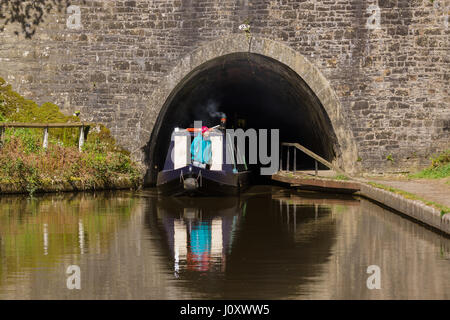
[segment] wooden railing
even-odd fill
[[[23,123],[13,122],[9,123],[1,122],[0,125],[0,141],[3,142],[4,136],[4,132],[6,128],[41,128],[44,130],[43,135],[43,147],[45,150],[48,146],[49,128],[79,128],[79,138],[78,143],[79,151],[81,152],[84,142],[87,138],[87,135],[91,126],[94,124],[90,123],[43,123]]]
[[[288,143],[286,142],[281,144],[281,148],[286,147],[288,148],[287,152],[286,167],[286,171],[290,171],[289,169],[290,153],[290,149],[292,148],[294,153],[293,158],[293,171],[296,172],[296,151],[297,149],[301,151],[309,156],[315,160],[315,175],[318,176],[318,162],[322,163],[323,165],[341,175],[347,176],[347,174],[339,168],[335,166],[329,162],[313,152],[305,147],[297,143]],[[282,170],[282,158],[280,155],[280,170]]]

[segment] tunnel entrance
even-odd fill
[[[185,128],[192,126],[195,120],[200,120],[208,127],[218,125],[223,112],[227,117],[227,128],[280,129],[280,142],[297,142],[331,162],[338,152],[337,139],[330,120],[320,101],[302,78],[289,67],[271,58],[258,54],[245,52],[228,54],[209,61],[201,65],[188,74],[174,89],[163,106],[156,122],[149,142],[145,148],[146,162],[149,169],[145,178],[147,186],[155,183],[157,174],[163,167],[170,141],[172,132],[175,127]],[[314,160],[299,152],[297,156],[297,170],[314,168]]]

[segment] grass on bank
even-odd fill
[[[344,181],[348,181],[351,179],[347,176],[342,174],[339,174],[335,176],[334,179],[337,180]]]
[[[411,178],[438,179],[450,177],[450,149],[449,149],[431,158],[431,165],[427,168],[423,170],[413,174],[408,175]]]
[[[78,128],[49,128],[49,144],[46,150],[42,148],[43,129],[15,128],[9,128],[5,130],[0,151],[0,184],[11,183],[15,185],[20,189],[31,194],[39,190],[45,190],[45,185],[61,182],[72,183],[79,180],[86,189],[91,189],[100,186],[107,186],[114,187],[114,182],[119,178],[130,179],[135,186],[139,184],[140,174],[140,167],[131,161],[129,153],[117,145],[107,128],[100,124],[95,126],[90,130],[82,152],[78,152]],[[40,106],[33,101],[26,99],[14,91],[4,80],[0,77],[0,122],[44,122],[53,123],[80,122],[77,117],[64,115],[55,104],[45,103]]]
[[[367,182],[374,187],[378,188],[398,194],[402,196],[407,199],[420,201],[429,206],[431,206],[439,210],[440,210],[441,216],[445,214],[450,213],[450,207],[445,206],[432,201],[427,200],[421,197],[411,193],[395,188],[381,184],[373,182]]]
[[[332,180],[345,181],[349,181],[352,179],[351,178],[347,176],[342,174],[338,174],[334,176],[321,176],[319,175],[317,176],[309,174],[299,171],[294,172],[290,172],[284,171],[283,174],[289,177],[293,178],[297,177],[300,178],[308,178],[321,179]]]

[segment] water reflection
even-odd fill
[[[224,272],[226,263],[226,253],[230,251],[234,240],[233,235],[238,226],[241,216],[246,214],[246,202],[241,201],[237,198],[174,198],[157,197],[149,200],[150,209],[147,216],[154,221],[149,225],[153,233],[161,233],[164,239],[161,245],[168,247],[169,257],[173,262],[174,273],[177,278],[191,272],[203,275],[207,272]],[[159,227],[152,230],[154,225]]]
[[[149,199],[148,224],[152,234],[161,234],[161,247],[167,247],[167,257],[176,278],[183,281],[174,285],[181,286],[184,290],[195,291],[200,295],[212,298],[264,298],[268,296],[275,298],[285,298],[295,294],[298,286],[311,281],[321,271],[318,267],[329,258],[336,236],[336,227],[332,212],[340,205],[318,204],[315,199],[301,198],[291,198],[289,194],[282,193],[265,193],[237,198],[169,198],[163,197]],[[352,201],[358,206],[358,201]]]
[[[202,272],[218,270],[223,270],[226,252],[233,242],[232,233],[236,229],[240,214],[245,212],[245,203],[242,207],[237,198],[223,199],[202,199],[180,198],[172,199],[166,198],[150,199],[156,203],[157,216],[164,229],[167,243],[174,261],[174,271],[178,274],[184,271],[197,271]]]
[[[44,195],[34,198],[22,196],[3,196],[0,200],[0,294],[4,291],[13,293],[12,297],[22,298],[25,291],[32,289],[29,280],[36,272],[54,270],[66,257],[71,257],[71,264],[79,264],[82,254],[93,252],[100,254],[109,248],[111,239],[120,225],[126,224],[138,200],[125,193],[104,192],[100,194],[76,194]],[[17,285],[17,290],[9,288]]]
[[[0,299],[112,299],[344,299],[385,299],[450,298],[450,239],[434,232],[365,200],[338,196],[298,193],[278,188],[255,189],[241,197],[200,199],[160,197],[150,190],[137,193],[127,192],[42,196],[32,199],[20,197],[0,197]],[[367,290],[367,265],[378,264],[382,273],[382,290]],[[74,264],[81,266],[81,290],[67,290],[67,267]]]

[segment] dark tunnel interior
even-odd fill
[[[214,59],[196,68],[175,88],[165,103],[158,118],[150,140],[145,149],[146,161],[149,169],[146,179],[146,184],[154,184],[158,170],[162,170],[169,145],[172,132],[175,127],[185,128],[192,127],[195,120],[201,120],[204,125],[211,127],[219,124],[222,112],[227,116],[227,128],[280,129],[280,142],[297,142],[331,162],[335,157],[336,139],[330,120],[319,100],[305,82],[292,69],[273,59],[261,55],[249,53],[234,53]],[[314,169],[314,160],[298,151],[296,161],[297,169]],[[284,147],[283,166],[286,166],[286,149]],[[293,166],[292,150],[290,168]]]

